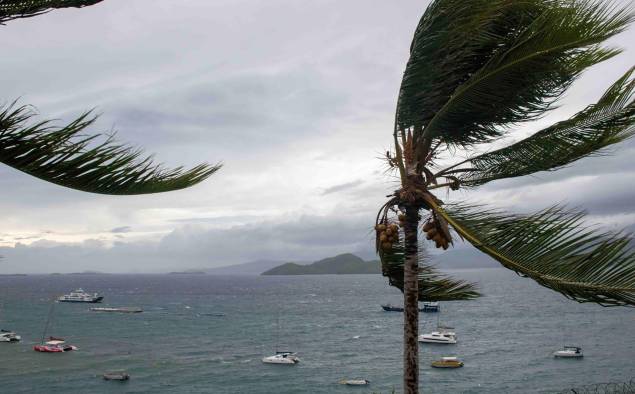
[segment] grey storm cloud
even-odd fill
[[[223,162],[225,167],[205,183],[184,191],[147,196],[116,197],[86,194],[42,182],[12,169],[0,165],[1,256],[0,272],[104,271],[117,272],[156,272],[223,265],[261,259],[309,261],[343,252],[354,252],[371,259],[373,247],[370,231],[377,209],[396,186],[396,178],[386,174],[378,157],[391,145],[395,103],[415,24],[429,2],[369,0],[299,2],[295,0],[194,0],[177,4],[169,0],[137,0],[133,2],[109,0],[92,7],[52,12],[39,17],[16,21],[0,27],[0,43],[9,55],[0,60],[1,101],[34,104],[43,119],[58,119],[57,124],[67,122],[93,107],[101,116],[90,132],[117,132],[117,139],[156,154],[156,159],[170,166]],[[494,182],[470,192],[452,193],[450,198],[485,204],[515,212],[531,212],[559,203],[588,210],[589,220],[614,229],[635,229],[635,166],[635,140],[613,147],[609,156],[585,158],[560,171]],[[588,71],[563,99],[561,107],[537,123],[518,126],[521,136],[569,116],[596,100],[619,75],[632,66],[635,36],[633,28],[611,40],[611,44],[626,48],[626,53]]]
[[[133,230],[131,226],[119,226],[121,227],[117,227],[110,230],[111,233],[119,234],[122,233],[127,233]]]
[[[344,184],[335,185],[331,187],[327,188],[323,191],[322,195],[333,194],[331,193],[336,193],[348,190],[353,189],[363,184],[363,180],[355,180],[355,181],[343,183]]]
[[[2,269],[11,272],[41,273],[56,272],[72,272],[86,270],[95,270],[105,272],[164,272],[181,268],[210,268],[259,259],[305,261],[314,259],[318,256],[328,256],[350,251],[366,258],[372,258],[373,242],[371,235],[371,227],[366,217],[347,218],[306,216],[283,222],[266,222],[237,226],[227,229],[206,229],[193,225],[183,226],[163,237],[157,242],[137,242],[133,243],[115,242],[111,247],[98,240],[88,240],[78,244],[65,244],[37,241],[30,245],[18,244],[14,247],[0,247],[0,254],[5,257],[2,262]]]

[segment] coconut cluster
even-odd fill
[[[449,245],[452,241],[450,237],[448,232],[444,230],[438,222],[433,220],[430,220],[424,224],[422,229],[426,234],[426,238],[435,242],[437,248],[442,248],[447,251]]]
[[[375,226],[376,231],[377,235],[378,244],[383,252],[387,252],[391,251],[393,247],[393,244],[399,241],[399,225],[392,223],[393,224],[385,223],[380,223]]]

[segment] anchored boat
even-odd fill
[[[78,350],[77,346],[66,344],[64,340],[57,338],[48,341],[39,345],[34,345],[34,350],[39,352],[60,353],[71,351]]]
[[[17,342],[21,340],[21,336],[18,335],[14,332],[6,330],[0,330],[0,342]]]
[[[80,288],[66,295],[61,296],[58,298],[58,302],[88,303],[100,303],[104,297],[100,296],[96,293],[90,294],[84,291],[84,290]]]
[[[428,334],[424,334],[419,336],[418,341],[424,343],[452,344],[457,344],[457,338],[455,333],[450,331],[435,331]]]
[[[103,374],[102,376],[104,380],[122,381],[126,381],[130,379],[130,375],[127,372],[123,371],[111,371]]]
[[[437,368],[458,368],[463,367],[464,364],[456,357],[443,357],[439,360],[433,361],[431,364],[432,367]]]
[[[300,362],[300,360],[295,353],[291,352],[278,352],[272,356],[264,357],[262,360],[263,363],[272,364],[288,364],[292,365]]]
[[[58,338],[50,336],[46,342],[45,341],[46,334],[51,321],[52,320],[55,302],[51,302],[47,318],[42,336],[41,343],[33,347],[34,350],[39,352],[56,353],[60,353],[77,350],[79,348],[73,345],[66,344],[63,338]]]
[[[384,311],[391,312],[403,312],[405,308],[397,306],[394,306],[390,304],[382,304],[381,307],[382,307]],[[430,310],[426,310],[425,302],[424,301],[424,306],[420,308],[419,307],[419,311],[424,312],[426,312]],[[438,303],[436,303],[437,305],[437,311],[438,309]]]
[[[561,350],[554,352],[554,357],[559,358],[582,358],[583,356],[582,350],[580,347],[572,346],[564,346],[563,350]]]
[[[360,386],[367,385],[371,382],[365,379],[348,379],[346,380],[342,380],[338,383],[351,386]]]

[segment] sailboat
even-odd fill
[[[22,337],[17,334],[13,331],[0,329],[0,342],[19,342]],[[4,306],[1,302],[0,305],[0,316],[1,318],[2,307]]]
[[[276,353],[271,356],[265,357],[262,359],[262,363],[271,364],[294,365],[300,362],[300,360],[297,356],[295,352],[283,351],[278,351],[279,341],[279,314],[278,312],[276,323]]]
[[[35,345],[33,349],[38,352],[55,353],[60,353],[77,350],[79,348],[73,345],[66,344],[63,338],[58,338],[50,336],[46,342],[45,341],[46,336],[48,329],[53,313],[55,303],[52,301],[49,311],[43,332],[41,341],[39,345]]]
[[[0,342],[17,342],[21,340],[21,336],[18,335],[14,332],[9,330],[1,329],[0,330]],[[0,304],[0,312],[2,312],[2,304]]]
[[[453,327],[445,326],[440,325],[439,320],[440,312],[437,316],[437,330],[432,332],[428,334],[424,334],[419,336],[418,341],[424,343],[451,344],[456,344],[458,339]]]

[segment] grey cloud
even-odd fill
[[[334,193],[337,193],[355,188],[360,185],[363,184],[363,180],[357,180],[345,183],[326,188],[322,193],[322,195],[326,195]]]
[[[206,229],[190,225],[175,230],[157,242],[116,243],[110,248],[102,241],[92,239],[79,244],[63,244],[47,241],[38,241],[30,245],[18,244],[14,247],[0,247],[0,252],[5,258],[2,271],[20,273],[72,272],[79,270],[96,270],[106,272],[163,272],[176,269],[199,268],[208,268],[259,259],[308,261],[345,252],[352,252],[369,259],[373,256],[369,223],[366,217],[350,218],[304,216],[285,222],[265,222],[234,227],[229,229]]]
[[[111,233],[127,233],[131,231],[133,227],[129,226],[120,226],[122,227],[117,227],[110,230]]]

